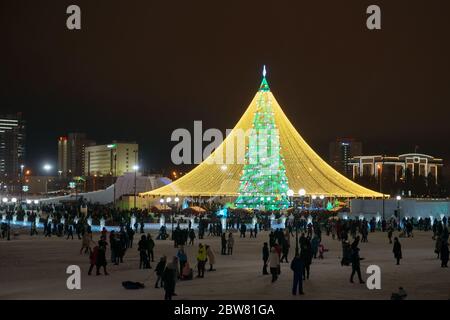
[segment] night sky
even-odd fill
[[[365,154],[382,153],[393,155],[413,151],[417,144],[419,152],[450,159],[449,139],[450,133],[450,4],[449,0],[415,1],[318,0],[314,1],[214,1],[210,0],[158,1],[0,0],[0,113],[23,111],[28,124],[27,164],[37,167],[47,160],[56,164],[57,137],[71,131],[87,132],[91,139],[106,143],[114,139],[135,140],[141,145],[141,160],[146,169],[158,170],[170,166],[171,132],[178,127],[193,130],[193,120],[204,120],[204,128],[232,128],[253,97],[260,83],[262,65],[267,64],[269,84],[280,105],[306,141],[328,160],[328,143],[338,137],[353,137],[362,141]],[[366,27],[366,7],[371,4],[380,5],[382,12],[382,31],[369,31]],[[71,31],[66,28],[66,7],[71,4],[80,5],[82,13],[82,31]]]

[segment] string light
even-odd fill
[[[247,175],[256,175],[261,173],[246,167],[241,163],[236,163],[238,153],[237,132],[242,130],[245,132],[253,127],[258,130],[254,120],[255,115],[261,107],[261,101],[265,101],[270,107],[270,111],[273,115],[274,125],[269,127],[278,130],[280,163],[284,164],[277,170],[285,172],[286,179],[285,184],[277,193],[286,193],[288,188],[294,190],[305,189],[307,195],[322,195],[326,197],[360,197],[381,198],[382,194],[359,185],[341,174],[329,165],[308,145],[288,119],[273,95],[264,77],[260,88],[237,124],[221,145],[202,163],[192,170],[175,181],[163,187],[141,194],[145,196],[151,195],[156,196],[230,196],[235,197],[239,196],[239,189],[241,185],[241,177]],[[213,159],[218,155],[222,155],[222,159],[227,159],[227,151],[231,149],[234,153],[234,161],[227,161],[226,170],[223,164],[216,164]],[[253,158],[254,153],[246,138],[246,154]],[[260,115],[264,118],[264,109]],[[262,197],[256,197],[257,201]]]

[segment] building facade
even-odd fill
[[[1,116],[0,117],[0,179],[6,183],[9,180],[18,178],[21,173],[21,167],[24,163],[25,157],[25,153],[26,125],[21,113],[7,115]]]
[[[63,177],[80,176],[84,175],[85,169],[85,153],[86,147],[90,146],[95,144],[95,142],[88,139],[86,133],[70,133],[66,136],[62,136],[58,138],[58,170]]]
[[[134,166],[138,166],[138,144],[134,143],[126,143],[115,142],[105,145],[95,145],[86,147],[85,152],[85,165],[84,176],[102,176],[109,175],[117,177],[134,170]]]
[[[443,159],[435,158],[429,155],[414,153],[410,153],[397,156],[384,156],[380,155],[366,156],[357,156],[350,159],[350,164],[352,168],[352,175],[354,180],[359,176],[373,176],[377,178],[381,175],[388,176],[392,176],[396,182],[397,181],[404,178],[407,168],[411,172],[412,176],[420,176],[427,177],[430,173],[437,180],[438,177],[443,166]]]
[[[342,174],[348,177],[352,177],[352,166],[350,163],[350,159],[356,156],[362,155],[362,143],[357,141],[352,138],[339,138],[335,141],[330,143],[329,148],[329,162],[333,168],[334,168]]]

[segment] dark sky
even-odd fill
[[[341,135],[362,140],[365,153],[386,153],[395,155],[405,152],[413,152],[415,144],[420,147],[418,151],[449,159],[450,113],[450,5],[448,0],[416,1],[409,0],[381,1],[350,0],[280,1],[220,1],[204,0],[166,1],[60,0],[46,1],[0,0],[0,113],[23,111],[28,122],[28,164],[39,166],[43,161],[56,161],[56,137],[71,131],[83,131],[100,142],[108,142],[113,139],[130,139],[140,142],[142,160],[147,168],[159,169],[170,165],[171,131],[181,127],[192,130],[194,120],[204,120],[204,127],[232,128],[253,97],[260,82],[262,65],[267,64],[270,87],[287,115],[306,140],[327,159],[328,143]],[[376,3],[382,8],[382,31],[369,31],[366,27],[366,7]],[[82,12],[82,31],[69,31],[66,27],[66,7],[71,4],[80,5]]]

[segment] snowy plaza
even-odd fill
[[[328,250],[323,260],[313,259],[310,279],[303,282],[305,296],[291,296],[291,288],[293,275],[288,263],[281,263],[281,275],[276,283],[271,283],[271,276],[262,276],[262,264],[261,251],[263,242],[268,242],[268,232],[263,231],[254,238],[239,238],[239,232],[234,232],[235,242],[233,256],[220,255],[220,237],[207,236],[199,242],[211,245],[216,255],[216,272],[206,272],[205,278],[177,282],[174,300],[219,299],[246,299],[261,300],[284,299],[304,300],[311,299],[387,299],[402,286],[408,294],[407,299],[435,299],[446,300],[450,298],[450,272],[448,268],[442,268],[434,252],[435,242],[431,239],[432,232],[415,231],[413,238],[400,238],[403,251],[403,258],[399,266],[395,265],[392,249],[386,234],[379,231],[369,234],[369,243],[360,243],[361,265],[363,280],[367,279],[366,268],[370,265],[378,265],[381,269],[381,290],[370,290],[363,284],[349,282],[351,267],[340,266],[341,248],[340,242],[324,234],[322,242]],[[127,250],[122,264],[115,266],[109,261],[110,251],[107,250],[109,276],[88,276],[89,260],[88,254],[80,254],[81,241],[75,236],[74,240],[58,237],[44,238],[41,231],[39,235],[31,237],[24,231],[10,240],[0,239],[0,299],[156,299],[161,300],[164,296],[164,290],[154,288],[156,277],[154,271],[157,262],[162,254],[170,259],[177,251],[171,240],[155,240],[155,260],[152,264],[152,269],[139,269],[139,255],[136,246],[141,234],[136,233],[133,248]],[[81,290],[68,290],[66,286],[67,275],[66,268],[70,265],[78,265],[81,269]],[[189,261],[196,276],[195,261],[199,240],[195,239],[195,246],[185,246]],[[125,290],[120,283],[127,280],[145,283],[145,288],[137,290]],[[290,262],[295,249],[295,236],[291,237]],[[99,240],[99,233],[94,233],[94,241]],[[156,231],[152,231],[152,235],[156,238]]]

